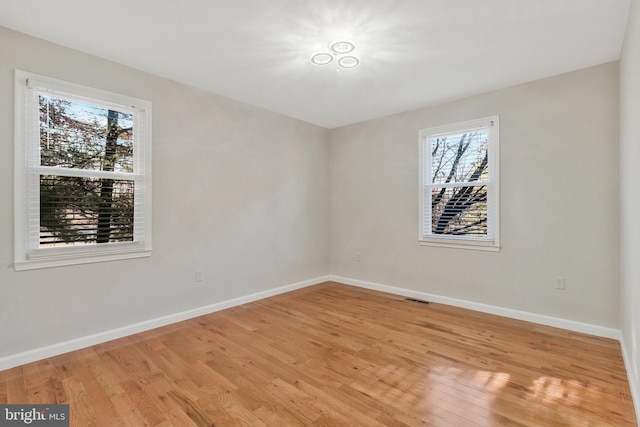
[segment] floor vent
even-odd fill
[[[427,305],[432,303],[429,301],[422,300],[414,298],[413,298],[408,297],[403,300],[410,302],[414,302],[423,304]]]

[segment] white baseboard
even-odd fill
[[[632,356],[633,353],[629,350],[631,348],[626,345],[627,343],[622,335],[620,342],[628,380],[634,404],[638,425],[640,425],[640,383],[638,383],[637,370],[637,366],[636,366]]]
[[[621,330],[591,324],[522,311],[485,304],[422,292],[354,279],[331,275],[330,277],[332,281],[365,288],[444,304],[472,310],[530,322],[588,334],[603,337],[614,339],[620,341],[621,337]]]
[[[325,276],[276,288],[186,311],[169,315],[114,329],[35,349],[0,358],[0,371],[28,363],[95,345],[109,341],[193,318],[247,303],[325,282],[330,280],[330,276]]]

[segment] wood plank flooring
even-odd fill
[[[407,301],[402,297],[329,282],[1,372],[0,377],[0,403],[70,403],[71,426],[535,426],[636,426],[636,418],[618,342],[442,305]]]

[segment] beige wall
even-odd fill
[[[619,328],[618,63],[612,63],[436,106],[336,129],[330,131],[0,28],[0,198],[0,301],[0,357],[330,274],[613,328]],[[13,228],[13,70],[17,68],[153,101],[154,252],[151,258],[15,273],[12,268]],[[501,207],[502,249],[499,253],[418,246],[417,165],[418,129],[497,114],[501,120]],[[566,276],[567,290],[555,291],[555,276]],[[195,270],[203,270],[204,282],[194,283]],[[626,324],[633,324],[628,306]]]
[[[319,277],[328,274],[328,226],[326,208],[328,202],[327,133],[324,129],[26,36],[0,27],[0,230],[0,357],[271,289]],[[15,68],[149,100],[153,103],[153,234],[154,251],[151,258],[19,272],[13,271],[13,74]],[[195,284],[195,270],[203,270],[203,282]]]
[[[620,104],[621,160],[621,295],[621,326],[623,337],[623,346],[626,356],[628,374],[634,393],[637,414],[640,422],[640,1],[633,0],[620,64],[620,86],[621,100]]]
[[[334,275],[453,298],[613,328],[619,328],[618,244],[619,208],[618,185],[618,63],[611,63],[448,103],[332,130],[330,134],[330,177],[331,271]],[[499,253],[418,246],[418,131],[422,128],[491,116],[500,115],[501,173],[501,249]],[[566,277],[566,291],[555,290],[556,276]],[[361,253],[361,261],[356,260],[356,253]]]

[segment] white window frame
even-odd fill
[[[499,213],[500,209],[499,194],[499,115],[485,118],[455,123],[419,130],[419,245],[434,246],[453,248],[495,251],[500,251],[500,226]],[[461,185],[451,184],[444,185],[432,183],[431,170],[432,161],[431,138],[443,135],[471,131],[487,128],[489,136],[487,196],[487,224],[488,228],[487,237],[456,236],[448,235],[437,235],[432,233],[431,214],[431,196],[432,188],[440,188],[444,186],[451,186],[456,187]]]
[[[151,102],[59,80],[23,71],[15,70],[14,181],[14,267],[15,271],[144,257],[150,256],[152,248],[151,151],[151,125],[152,111]],[[49,173],[53,168],[40,165],[39,146],[39,94],[45,94],[107,107],[114,107],[134,116],[134,164],[133,173],[111,172],[110,178],[134,180],[135,184],[134,209],[135,220],[133,241],[86,245],[74,245],[45,248],[39,247],[39,221],[40,175]],[[76,176],[101,178],[106,172],[58,168],[54,175]]]

